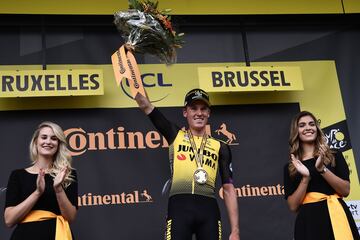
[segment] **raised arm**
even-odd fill
[[[148,115],[153,111],[154,107],[151,103],[147,96],[143,96],[142,94],[138,93],[137,94],[135,97],[135,100],[137,103],[140,109],[147,115]]]
[[[171,144],[174,140],[176,136],[178,131],[180,128],[176,125],[171,122],[156,108],[152,104],[148,98],[146,95],[146,97],[139,93],[137,93],[136,97],[135,95],[135,100],[139,106],[140,109],[147,115],[148,115],[151,121],[157,130],[165,137],[169,144]]]

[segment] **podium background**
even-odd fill
[[[178,64],[224,63],[267,62],[277,62],[316,61],[329,61],[334,63],[340,98],[335,100],[343,101],[343,109],[334,108],[330,103],[326,115],[320,114],[322,120],[344,112],[346,122],[349,136],[348,141],[354,152],[356,166],[352,170],[357,173],[360,151],[359,84],[360,71],[359,67],[360,39],[358,16],[309,16],[222,16],[179,16],[175,18],[181,32],[186,32],[184,48],[178,51]],[[79,175],[79,197],[86,195],[128,194],[129,203],[112,205],[81,206],[76,221],[71,227],[78,239],[162,239],[165,228],[167,197],[160,192],[169,176],[169,167],[166,148],[153,148],[116,150],[89,150],[78,156],[74,156],[74,163]],[[77,16],[1,15],[0,70],[35,66],[39,69],[44,60],[48,66],[65,67],[83,65],[110,69],[110,56],[122,43],[120,35],[112,24],[112,16]],[[210,122],[212,133],[224,122],[236,136],[238,145],[232,145],[235,187],[282,185],[282,169],[287,160],[288,132],[291,117],[303,107],[297,98],[292,98],[292,93],[267,93],[243,94],[235,93],[231,95],[212,95],[215,101]],[[11,170],[24,167],[28,164],[28,145],[33,131],[41,121],[52,120],[60,124],[64,129],[81,128],[87,133],[103,133],[123,127],[126,132],[140,132],[144,134],[154,130],[150,122],[130,99],[119,101],[127,96],[121,89],[113,89],[119,95],[104,102],[101,97],[76,97],[32,98],[0,98],[0,150],[1,154],[0,187],[5,187]],[[241,239],[291,239],[293,228],[294,215],[288,210],[282,195],[239,197]],[[198,81],[184,73],[181,91],[172,86],[170,90],[163,88],[153,79],[155,86],[148,91],[159,91],[149,97],[160,98],[159,92],[168,92],[175,104],[166,100],[155,103],[172,120],[181,125],[186,124],[181,116],[182,97],[184,92],[196,86]],[[322,77],[323,69],[304,68],[303,82],[317,81],[326,87],[328,79]],[[137,55],[138,62],[145,68],[158,63],[156,57]],[[223,203],[218,199],[223,214],[224,236],[228,236],[229,228]],[[4,224],[0,226],[0,239],[8,239],[11,232]],[[268,102],[254,101],[241,101],[255,96],[261,99],[272,99]],[[42,49],[42,32],[45,25],[46,33],[46,48]],[[114,87],[114,79],[104,77],[109,89]],[[139,202],[130,203],[135,190],[139,193]],[[319,96],[326,94],[329,103],[333,101],[332,93],[318,92]],[[153,199],[149,202],[140,194],[146,191]],[[231,105],[223,104],[220,99],[231,98]],[[289,101],[277,101],[285,95],[289,97]],[[3,209],[4,196],[3,192],[0,199]],[[176,91],[180,91],[175,99],[171,97]],[[246,34],[247,47],[242,39]],[[173,83],[171,79],[164,79],[168,83]],[[155,65],[153,73],[159,72]],[[245,59],[245,52],[249,54],[249,58]],[[314,105],[317,100],[314,94]],[[109,91],[105,90],[105,98]]]

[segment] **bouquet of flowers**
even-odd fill
[[[174,30],[171,21],[171,17],[167,13],[171,10],[157,11],[158,1],[144,0],[129,0],[129,10],[116,12],[114,15],[115,18],[114,23],[119,31],[120,31],[125,41],[125,48],[130,51],[141,53],[148,53],[159,57],[160,61],[168,64],[176,63],[176,48],[180,48],[183,43],[183,33],[178,34]]]

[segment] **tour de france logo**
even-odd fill
[[[337,149],[337,150],[345,148],[347,146],[347,142],[345,139],[345,134],[339,129],[332,129],[326,133],[325,134],[326,139],[327,143],[331,149]]]
[[[221,137],[226,139],[223,140],[229,145],[240,145],[238,144],[240,143],[236,142],[237,138],[235,134],[231,131],[230,131],[225,123],[222,123],[219,127],[219,128],[215,130],[215,133],[217,133],[217,135],[223,136]]]

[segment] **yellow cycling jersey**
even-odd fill
[[[195,181],[194,177],[194,173],[198,167],[195,156],[194,151],[200,147],[203,137],[198,137],[194,136],[194,141],[196,145],[196,149],[193,150],[190,142],[188,132],[179,129],[177,136],[173,142],[169,147],[169,150],[172,174],[172,180],[170,192],[170,196],[177,194],[197,194],[207,196],[214,197],[216,179],[218,168],[219,150],[221,145],[219,141],[210,137],[207,138],[205,146],[203,150],[202,167],[208,174],[208,178],[206,184],[200,184]]]

